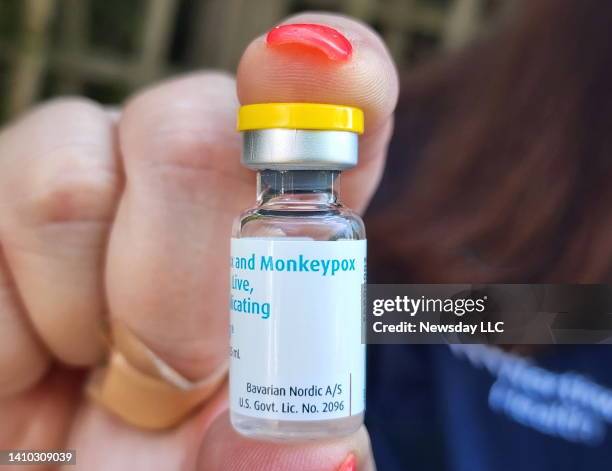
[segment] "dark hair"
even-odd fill
[[[397,164],[420,141],[416,168],[402,174],[404,190],[381,212],[369,215],[369,235],[376,258],[406,281],[437,282],[589,282],[605,280],[612,271],[612,3],[595,0],[523,0],[493,34],[463,52],[424,66],[405,78],[397,118],[397,128],[389,157]]]

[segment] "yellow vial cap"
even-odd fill
[[[286,129],[309,130],[345,131],[362,134],[364,130],[364,116],[362,110],[354,107],[340,105],[307,103],[265,103],[241,106],[238,113],[237,126],[238,131],[246,131],[281,128]]]

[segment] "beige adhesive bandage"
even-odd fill
[[[143,429],[160,430],[169,428],[178,424],[216,391],[225,379],[227,371],[227,363],[222,364],[214,373],[201,382],[191,382],[163,361],[147,347],[124,325],[115,322],[112,327],[112,345],[107,365],[95,372],[90,379],[87,390],[89,396],[106,409],[130,424]]]

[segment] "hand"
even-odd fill
[[[347,63],[333,63],[314,50],[266,47],[263,36],[253,41],[241,60],[236,79],[220,73],[203,72],[164,82],[133,97],[118,113],[83,99],[59,99],[39,107],[0,133],[0,449],[76,448],[78,468],[89,470],[334,470],[353,452],[359,470],[374,469],[366,429],[341,439],[305,444],[264,443],[242,438],[231,429],[226,408],[226,388],[222,388],[202,409],[172,431],[152,433],[130,427],[83,397],[84,370],[98,365],[106,353],[101,333],[105,318],[122,321],[161,358],[189,379],[202,380],[227,359],[227,308],[229,238],[232,219],[255,200],[254,174],[240,166],[240,137],[234,129],[237,103],[304,101],[355,105],[365,110],[367,131],[361,140],[360,164],[343,179],[343,196],[348,205],[362,211],[375,190],[382,171],[398,89],[395,68],[381,40],[366,27],[345,17],[308,13],[288,19],[286,23],[318,23],[333,26],[351,39],[355,54]]]

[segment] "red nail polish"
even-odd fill
[[[337,61],[345,61],[349,59],[352,53],[352,45],[346,37],[336,30],[328,26],[316,24],[289,24],[277,26],[268,32],[267,39],[267,44],[271,46],[277,46],[289,44],[294,44],[316,49],[325,54],[330,60]]]
[[[356,459],[355,455],[353,453],[349,454],[345,460],[340,466],[337,471],[356,471],[357,467],[356,464]]]

